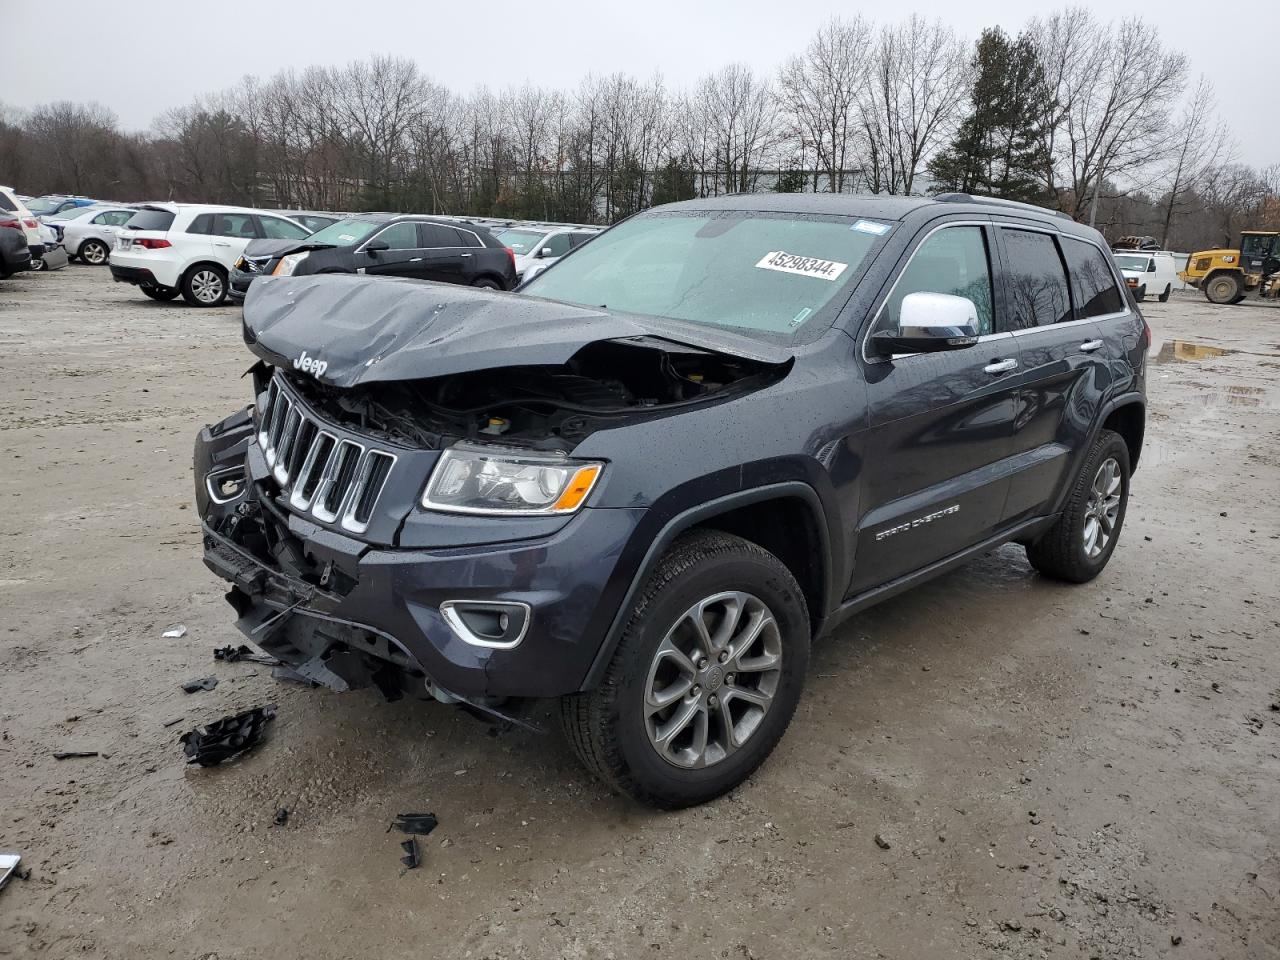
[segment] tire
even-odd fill
[[[1166,286],[1166,287],[1163,293],[1158,296],[1159,302],[1166,303],[1169,301],[1171,294],[1171,283]]]
[[[1144,286],[1140,287],[1135,290],[1135,298],[1138,303],[1145,302],[1146,292],[1146,287]]]
[[[471,286],[478,288],[496,290],[501,290],[502,286],[497,282],[490,278],[480,278],[473,282]]]
[[[715,531],[695,531],[679,538],[657,564],[631,608],[620,640],[597,689],[561,699],[561,721],[568,740],[584,765],[613,789],[656,807],[675,809],[706,802],[738,786],[767,758],[787,728],[800,697],[808,665],[811,628],[804,596],[791,572],[775,556],[747,540]],[[745,621],[749,628],[760,627],[745,647],[733,648],[747,630],[728,629],[721,645],[720,630]],[[676,697],[656,709],[649,705],[649,693],[672,694]],[[695,615],[705,624],[699,641]],[[662,744],[664,725],[671,734]]]
[[[1041,537],[1026,547],[1027,557],[1032,566],[1044,576],[1073,583],[1084,583],[1096,577],[1107,564],[1119,539],[1126,512],[1130,486],[1130,459],[1127,445],[1119,434],[1103,429],[1093,444],[1056,523]],[[1090,540],[1091,530],[1097,539]]]
[[[41,272],[47,271],[47,265],[42,257],[31,258],[30,264],[30,268],[32,271]]]
[[[179,292],[176,288],[168,287],[154,287],[142,286],[140,288],[145,295],[154,300],[164,302],[171,301],[177,297]]]
[[[107,263],[109,255],[109,250],[106,245],[99,240],[93,239],[87,239],[80,247],[77,253],[78,257],[85,263],[91,266],[100,266]]]
[[[1205,295],[1210,302],[1217,304],[1229,304],[1239,302],[1243,297],[1242,285],[1239,278],[1236,274],[1228,272],[1222,272],[1211,276],[1204,286]]]
[[[203,307],[215,307],[221,305],[227,297],[228,281],[226,271],[221,267],[213,264],[201,263],[190,268],[183,276],[180,282],[180,290],[185,301],[192,306]]]

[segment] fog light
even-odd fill
[[[531,607],[524,602],[494,601],[449,600],[440,605],[441,616],[459,638],[470,645],[495,649],[511,649],[520,643],[527,632],[531,618]]]
[[[245,475],[242,466],[211,471],[206,477],[206,487],[210,497],[216,504],[224,504],[236,499],[243,494],[245,487]]]

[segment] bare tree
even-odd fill
[[[95,103],[80,104],[63,101],[34,108],[26,119],[24,128],[37,143],[41,160],[51,166],[52,188],[77,193],[100,193],[109,188],[115,179],[115,148],[118,135],[116,115],[105,107]]]
[[[1121,178],[1159,161],[1170,151],[1169,109],[1183,88],[1187,67],[1185,55],[1164,49],[1153,30],[1134,17],[1115,24],[1099,24],[1087,10],[1070,7],[1043,20],[1033,20],[1028,28],[1045,66],[1054,113],[1045,127],[1050,164],[1046,172],[1046,188],[1060,208],[1078,220],[1096,217],[1097,199],[1105,178]]]
[[[871,80],[860,110],[865,140],[864,167],[870,188],[874,193],[911,194],[917,189],[917,178],[934,151],[947,140],[959,122],[963,104],[968,93],[970,65],[964,43],[941,21],[928,22],[915,14],[899,26],[883,28],[875,49]]]
[[[825,191],[843,192],[859,134],[856,107],[867,86],[873,26],[859,15],[850,20],[834,18],[819,29],[802,55],[792,56],[779,71],[778,86],[780,99],[799,139],[802,158],[806,147],[813,147],[815,158],[813,190],[819,190],[818,171],[825,173]]]
[[[712,191],[730,193],[751,191],[755,187],[760,169],[769,153],[778,143],[778,105],[769,82],[744,64],[732,64],[700,80],[694,92],[694,112],[700,124],[705,124],[707,138],[701,149],[709,148],[712,167]]]
[[[1163,228],[1161,232],[1161,246],[1168,244],[1172,222],[1176,212],[1183,208],[1186,199],[1212,170],[1231,157],[1233,146],[1225,123],[1216,116],[1216,103],[1211,82],[1202,76],[1184,106],[1169,160],[1167,189],[1163,202]]]

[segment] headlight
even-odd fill
[[[575,512],[586,499],[603,470],[603,463],[571,459],[560,455],[535,453],[507,448],[456,445],[444,451],[429,480],[422,498],[423,508],[447,512],[500,515],[567,514]]]
[[[308,253],[306,252],[285,255],[280,261],[272,272],[272,276],[291,276],[299,264],[308,257]]]

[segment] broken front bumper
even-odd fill
[[[552,697],[580,691],[639,560],[629,549],[643,509],[584,509],[548,536],[457,546],[456,517],[446,546],[417,548],[382,547],[330,530],[286,510],[262,464],[249,416],[244,412],[200,433],[196,448],[197,503],[201,512],[206,566],[233,585],[227,597],[237,613],[237,626],[249,640],[309,678],[339,690],[373,685],[387,696],[454,698]],[[453,614],[456,609],[500,604],[526,612],[515,644],[477,643]],[[467,518],[490,535],[503,529],[503,518]],[[240,487],[209,485],[206,477],[232,474],[241,470]]]

